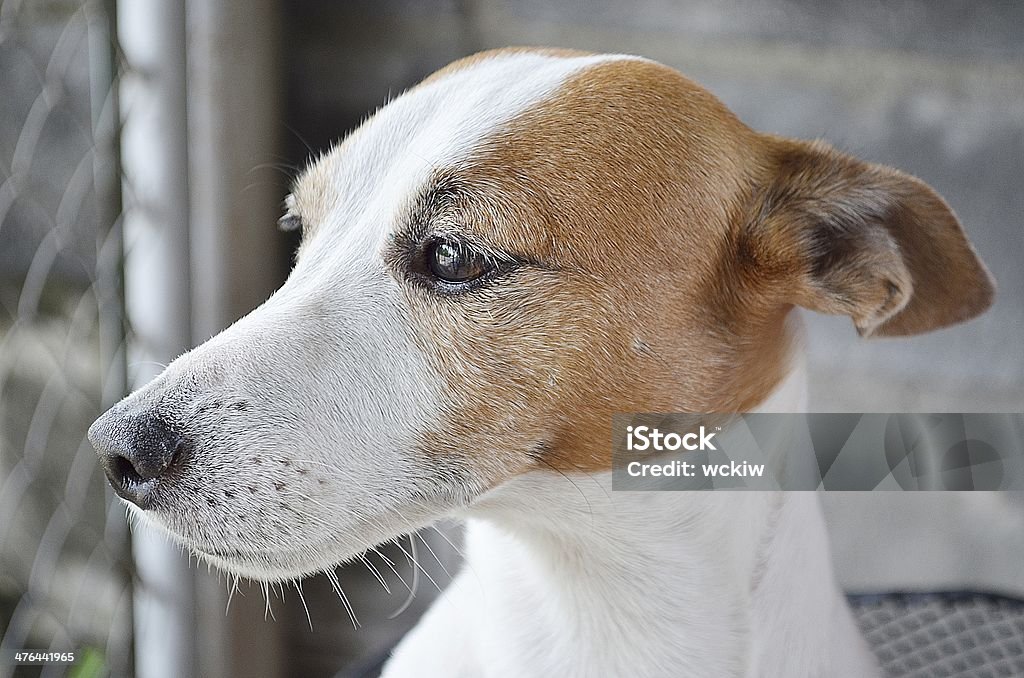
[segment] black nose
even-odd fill
[[[186,440],[171,428],[164,420],[151,414],[135,414],[127,415],[110,410],[95,421],[88,431],[88,437],[98,454],[103,468],[112,487],[119,496],[145,509],[151,506],[154,493],[160,482],[181,459],[186,446]]]

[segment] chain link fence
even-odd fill
[[[0,3],[0,676],[126,676],[132,673],[132,569],[124,510],[113,502],[85,433],[95,416],[125,391],[120,186],[117,158],[117,110],[112,2],[97,0],[5,0]],[[75,665],[14,665],[10,653],[21,648],[76,653]]]

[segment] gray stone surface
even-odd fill
[[[1017,58],[1024,56],[1021,28],[1024,24],[1024,7],[1020,3],[961,0],[924,3],[912,0],[853,2],[809,0],[642,0],[626,3],[615,0],[590,0],[583,2],[552,2],[529,0],[508,3],[486,0],[478,5],[517,20],[556,25],[587,25],[619,33],[660,32],[683,38],[746,43],[786,43],[808,45],[827,51],[842,45],[866,50],[895,49],[956,57]]]

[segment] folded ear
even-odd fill
[[[766,178],[756,195],[754,207],[740,237],[740,259],[755,267],[758,279],[786,287],[787,301],[824,313],[850,315],[862,336],[914,335],[970,319],[990,307],[994,294],[993,279],[969,243],[954,213],[941,197],[920,180],[888,167],[866,163],[841,153],[823,143],[771,138]]]

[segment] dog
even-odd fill
[[[290,580],[333,567],[373,546],[450,516],[465,518],[465,568],[391,656],[385,677],[856,677],[879,674],[834,578],[822,515],[813,492],[612,492],[610,483],[612,413],[798,411],[806,407],[795,307],[849,316],[862,336],[911,335],[965,321],[990,306],[995,287],[949,206],[926,184],[897,170],[857,160],[826,145],[753,132],[707,91],[666,66],[638,57],[543,49],[505,49],[457,60],[392,101],[302,173],[287,200],[282,227],[302,229],[302,240],[290,278],[264,304],[220,334],[172,362],[161,375],[101,416],[88,431],[113,488],[132,508],[220,569],[260,580]]]

